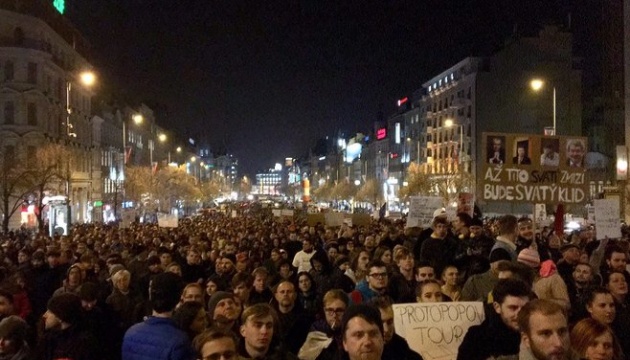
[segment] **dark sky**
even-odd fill
[[[298,157],[304,155],[318,137],[335,134],[337,130],[369,132],[380,111],[386,117],[394,112],[396,100],[420,88],[422,83],[468,55],[481,53],[503,42],[504,35],[512,33],[515,23],[528,24],[534,19],[540,20],[555,11],[552,0],[417,0],[413,1],[367,0],[250,1],[170,0],[68,0],[67,15],[93,45],[92,61],[107,87],[116,90],[117,97],[153,104],[160,125],[184,134],[207,138],[214,151],[224,146],[239,158],[243,173],[251,174],[269,167],[288,156]]]

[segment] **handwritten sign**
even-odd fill
[[[178,220],[177,215],[169,214],[158,213],[157,215],[159,228],[160,227],[170,228],[174,228],[178,227]]]
[[[433,219],[433,214],[437,208],[443,208],[443,202],[441,197],[437,197],[413,196],[409,198],[409,211],[408,213],[406,227],[427,227],[431,226]]]
[[[483,147],[486,151],[481,175],[481,186],[478,193],[484,201],[502,201],[515,202],[580,204],[587,200],[588,183],[585,158],[586,152],[586,138],[563,136],[547,136],[527,134],[483,133]]]
[[[605,237],[612,238],[621,238],[620,212],[618,199],[595,199],[593,203],[594,205],[594,215],[596,227],[597,239],[604,239]]]
[[[456,360],[458,348],[470,326],[481,324],[485,318],[482,302],[444,302],[442,303],[423,303],[393,304],[395,329],[397,334],[405,338],[412,349],[420,354],[426,360]]]

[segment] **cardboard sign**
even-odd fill
[[[595,214],[594,215],[595,219],[597,239],[599,240],[607,237],[610,239],[621,237],[621,227],[620,218],[619,199],[595,199],[593,203],[594,203]]]
[[[547,136],[531,134],[483,133],[482,137],[484,150],[482,172],[477,176],[483,181],[477,194],[483,201],[502,201],[515,202],[581,204],[587,200],[588,190],[588,182],[586,178],[586,158],[587,143],[586,138],[569,136]]]
[[[481,324],[485,316],[482,302],[444,302],[440,303],[421,303],[393,304],[395,330],[397,334],[406,339],[411,349],[419,353],[426,360],[456,360],[458,349],[468,329],[472,326]]]
[[[307,222],[308,226],[315,226],[319,223],[320,224],[325,224],[325,216],[322,212],[317,214],[308,214],[307,218]]]
[[[351,223],[355,226],[368,226],[371,222],[371,218],[370,214],[362,214],[356,213],[358,214],[352,214],[352,219]]]
[[[409,211],[407,217],[406,227],[430,227],[432,223],[435,210],[443,207],[443,202],[441,197],[413,196],[409,198]]]
[[[160,227],[170,228],[174,228],[178,227],[178,220],[177,215],[170,214],[166,214],[158,213],[157,215],[159,228]]]
[[[281,217],[282,215],[282,210],[280,209],[273,209],[272,212],[274,217]]]
[[[340,226],[343,224],[344,218],[344,214],[335,212],[325,213],[325,225],[335,227]]]

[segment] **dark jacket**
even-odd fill
[[[480,325],[470,327],[458,349],[457,360],[485,360],[490,357],[495,357],[503,355],[509,355],[518,354],[520,345],[520,333],[507,327],[501,319],[499,315],[492,311],[487,313],[488,318]]]
[[[122,360],[190,360],[195,359],[190,342],[186,333],[178,328],[173,320],[169,318],[161,318],[152,316],[144,321],[133,326],[127,331],[124,337],[122,348]]]
[[[80,329],[75,325],[63,330],[54,330],[46,332],[35,348],[36,348],[33,359],[40,360],[66,359],[79,360],[96,360],[101,359],[101,353],[98,348],[97,343],[93,335]]]
[[[416,352],[411,349],[410,348],[406,340],[397,334],[394,333],[392,338],[384,347],[383,353],[381,357],[383,359],[410,360],[422,360],[422,357]]]

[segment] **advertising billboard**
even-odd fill
[[[549,136],[530,134],[482,133],[482,167],[480,197],[485,201],[505,201],[514,202],[579,204],[587,201],[588,187],[585,158],[588,149],[586,137],[568,136]]]

